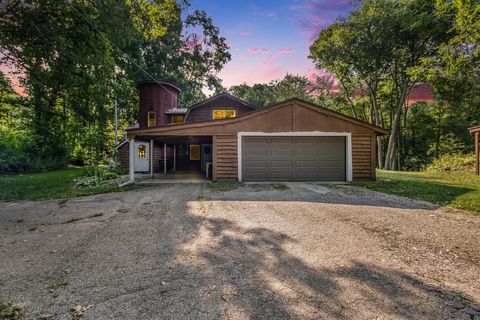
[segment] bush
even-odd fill
[[[434,160],[426,167],[425,172],[465,172],[474,170],[475,160],[475,156],[472,154],[445,154]]]
[[[66,167],[67,161],[65,158],[54,158],[56,157],[42,158],[36,154],[29,152],[28,147],[15,149],[9,148],[0,143],[0,175],[6,175],[22,173],[30,173],[34,172],[45,171],[62,168]]]
[[[104,166],[91,166],[85,175],[79,178],[75,179],[75,183],[74,188],[89,187],[97,187],[103,185],[111,184],[115,182],[115,181],[121,173],[121,168],[115,168]]]

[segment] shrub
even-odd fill
[[[425,172],[462,172],[473,171],[475,162],[475,156],[472,154],[445,154],[434,160],[426,167]]]
[[[121,168],[115,168],[104,166],[93,166],[88,169],[86,174],[79,178],[75,179],[75,183],[74,188],[88,187],[97,187],[102,185],[111,184],[115,182],[121,172]]]

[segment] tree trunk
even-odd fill
[[[380,126],[380,120],[377,103],[376,88],[372,88],[370,85],[369,88],[371,99],[371,106],[372,124],[377,125],[375,126]],[[381,137],[377,137],[377,161],[379,169],[383,168],[383,148],[382,139]]]
[[[340,82],[345,92],[345,95],[348,101],[352,111],[353,116],[358,119],[358,116],[356,111],[348,89],[344,83],[345,82],[341,79],[340,78]]]
[[[392,124],[387,149],[385,160],[385,170],[392,170],[392,169],[397,141],[397,138],[400,131],[402,113],[408,86],[405,84],[401,92]]]

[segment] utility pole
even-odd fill
[[[116,96],[114,98],[114,114],[115,130],[114,137],[115,141],[115,145],[119,144],[118,143],[118,102]]]

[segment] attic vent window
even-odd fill
[[[213,110],[213,119],[220,119],[229,118],[233,118],[237,116],[237,113],[235,109],[229,109],[227,110]]]
[[[147,126],[150,127],[152,127],[156,125],[156,113],[152,111],[150,112],[148,112],[148,122]]]

